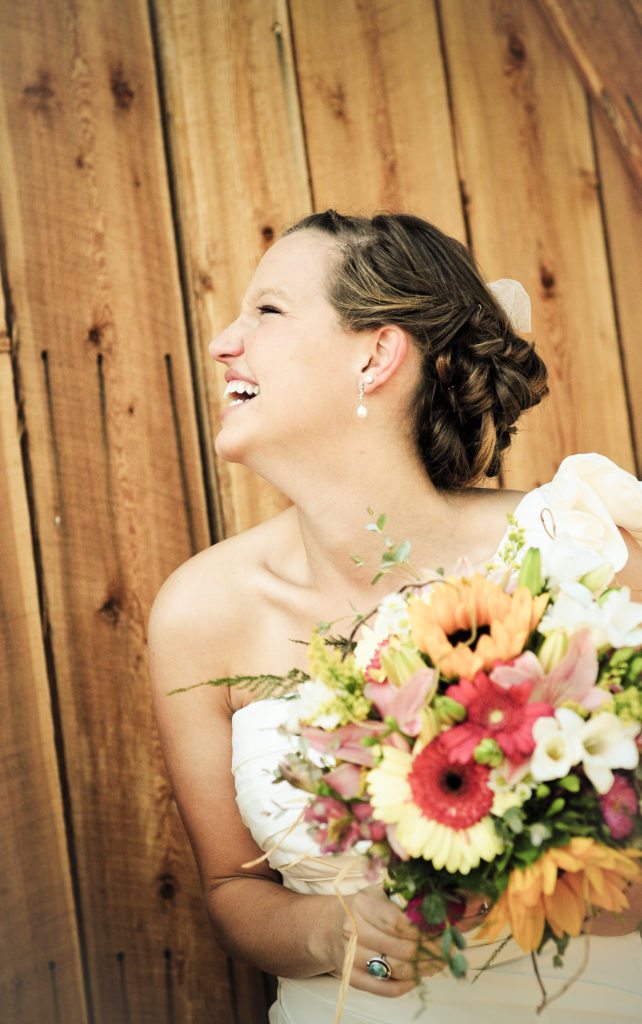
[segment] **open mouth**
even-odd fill
[[[224,393],[224,397],[232,399],[228,402],[228,407],[244,404],[250,401],[260,393],[259,386],[243,380],[233,380],[228,383]]]

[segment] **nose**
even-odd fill
[[[243,334],[241,327],[240,318],[238,318],[210,341],[208,345],[208,351],[212,358],[221,361],[241,355],[244,351]]]

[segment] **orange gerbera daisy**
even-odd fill
[[[408,603],[412,638],[422,652],[426,653],[444,676],[472,678],[479,669],[491,669],[497,660],[505,662],[522,653],[528,637],[540,621],[548,600],[548,593],[533,597],[528,587],[519,587],[511,596],[482,575],[476,574],[469,577],[449,577],[433,585],[427,595],[414,595]]]
[[[574,837],[567,846],[548,849],[531,867],[512,870],[506,891],[494,906],[476,936],[491,941],[499,936],[504,926],[508,924],[516,941],[526,953],[538,949],[542,939],[546,921],[557,937],[579,935],[585,918],[591,907],[612,911],[623,911],[629,906],[625,891],[629,883],[640,874],[640,866],[634,859],[642,857],[642,851],[631,849],[618,850],[596,842],[588,837]]]

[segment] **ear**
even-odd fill
[[[411,348],[411,342],[406,332],[400,327],[396,325],[387,325],[372,332],[370,341],[367,361],[361,366],[361,372],[370,374],[374,379],[374,383],[368,386],[367,391],[371,392],[394,376],[408,356]]]

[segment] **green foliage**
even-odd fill
[[[592,787],[582,787],[582,780],[576,775],[569,775],[566,779],[542,783],[538,786],[528,802],[520,807],[509,808],[502,817],[494,819],[496,829],[504,845],[504,852],[493,862],[495,871],[500,875],[506,870],[534,863],[547,848],[565,846],[572,836],[587,836],[611,846],[615,845],[609,830],[604,821],[598,797]],[[579,794],[570,803],[567,798],[569,792]]]
[[[541,553],[539,549],[534,547],[530,547],[524,556],[521,564],[518,576],[518,585],[522,587],[526,586],[534,597],[542,593],[543,585],[541,558]]]
[[[517,568],[519,564],[519,555],[526,542],[525,529],[519,523],[514,514],[508,513],[506,517],[510,528],[507,537],[498,554],[499,561],[489,563],[486,567],[487,572],[491,572],[502,567],[506,567],[510,569]]]
[[[427,924],[435,926],[440,924],[445,921],[446,915],[446,904],[444,899],[438,892],[431,892],[423,898],[421,905],[421,912]]]
[[[177,688],[167,692],[167,696],[186,692],[202,686],[234,686],[252,693],[255,700],[260,700],[270,697],[282,697],[295,693],[300,684],[310,679],[309,674],[299,669],[293,669],[283,676],[267,674],[259,675],[239,675],[208,680],[185,687]]]
[[[385,512],[377,516],[372,508],[368,506],[367,513],[373,517],[372,521],[366,524],[366,530],[379,534],[383,538],[384,548],[381,556],[380,565],[370,584],[375,585],[383,575],[395,569],[406,568],[417,579],[417,574],[410,565],[409,558],[412,543],[406,539],[397,544],[384,532],[387,518]],[[351,555],[352,561],[360,567],[365,565],[365,560],[360,555]]]

